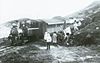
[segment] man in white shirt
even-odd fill
[[[50,33],[46,32],[45,31],[44,37],[44,39],[47,43],[47,50],[50,50],[50,46],[52,39],[50,35]]]

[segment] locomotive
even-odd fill
[[[43,39],[44,35],[44,34],[47,30],[47,25],[49,24],[44,21],[42,20],[25,20],[21,21],[18,21],[18,36],[15,38],[12,36],[11,37],[11,33],[8,38],[15,43],[10,45],[16,45],[21,44],[19,45],[24,44],[27,42],[30,42],[40,40],[38,39]],[[19,31],[20,29],[21,31],[20,33]]]

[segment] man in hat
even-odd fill
[[[12,24],[13,27],[11,29],[10,34],[12,37],[12,44],[10,45],[13,45],[15,40],[17,39],[18,35],[17,25],[16,24]]]

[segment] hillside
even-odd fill
[[[83,29],[80,30],[84,32],[85,31],[89,31],[85,29],[90,29],[91,31],[92,33],[92,31],[97,32],[99,32],[100,30],[99,31],[100,25],[100,1],[98,1],[93,3],[85,9],[87,9],[87,12],[94,11],[92,12],[91,13],[86,15],[88,19],[89,18],[90,19],[86,22],[90,22],[86,25],[85,26]],[[97,31],[96,28],[96,27],[98,27]]]
[[[85,8],[78,11],[67,16],[65,16],[65,18],[72,17],[80,17],[85,18],[96,13],[100,11],[100,1],[96,1],[94,2]]]

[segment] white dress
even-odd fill
[[[47,32],[45,32],[44,36],[44,40],[46,40],[46,42],[51,42],[52,40],[52,39],[49,33]]]
[[[67,28],[63,30],[65,36],[63,37],[66,38],[67,37],[66,33],[72,34],[70,26],[68,27]]]
[[[55,33],[53,33],[52,39],[53,43],[57,43],[57,34]]]

